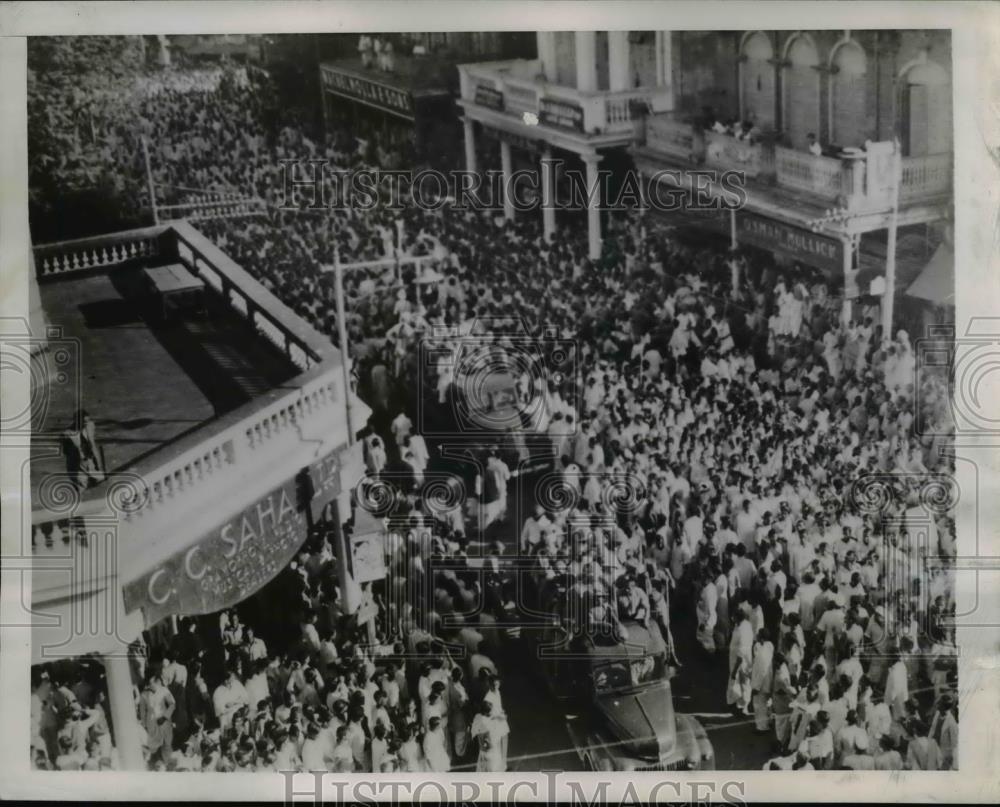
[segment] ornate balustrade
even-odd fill
[[[775,149],[775,164],[778,185],[828,200],[835,200],[842,196],[846,198],[852,193],[852,175],[849,168],[842,160],[778,146]]]
[[[343,417],[345,392],[339,351],[190,224],[176,221],[168,225],[34,248],[37,273],[54,281],[69,272],[135,263],[137,271],[145,265],[143,257],[182,261],[208,285],[231,310],[248,320],[263,337],[279,347],[301,372],[286,383],[209,422],[113,474],[106,481],[80,492],[66,478],[64,488],[32,507],[32,552],[48,556],[59,556],[64,547],[86,535],[91,522],[100,524],[110,519],[131,525],[170,504],[170,512],[184,512],[188,503],[203,499],[207,491],[226,490],[259,470],[270,468],[304,440],[319,444],[347,436]],[[297,439],[290,442],[279,438],[294,433]]]
[[[662,111],[669,104],[670,90],[659,87],[651,87],[608,94],[604,94],[604,119],[600,129],[606,132],[631,131],[635,128],[635,121]]]
[[[948,153],[914,157],[903,157],[902,162],[902,173],[900,189],[900,203],[911,203],[948,194],[952,192],[952,171],[953,155]]]
[[[725,170],[743,171],[747,177],[754,178],[771,177],[775,171],[774,152],[769,144],[759,142],[752,144],[748,141],[737,139],[733,136],[707,130],[704,134],[705,142],[705,162],[708,166]]]
[[[526,113],[541,114],[546,101],[552,104],[565,104],[577,108],[576,114],[583,117],[576,125],[587,135],[630,134],[635,133],[637,121],[649,113],[658,113],[668,110],[671,93],[669,88],[651,87],[615,92],[601,91],[587,92],[549,82],[540,77],[541,63],[537,60],[514,60],[501,62],[473,64],[459,66],[462,100],[472,103],[483,103],[482,99],[476,96],[484,89],[503,94],[502,110],[519,118]]]
[[[157,256],[162,252],[161,240],[168,227],[164,225],[106,235],[42,245],[35,248],[34,253],[37,277],[41,280],[70,273],[112,267]]]
[[[704,158],[705,144],[703,133],[693,124],[676,120],[669,114],[649,115],[646,120],[645,137],[645,144],[648,148],[687,163],[698,164]]]

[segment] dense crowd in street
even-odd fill
[[[375,412],[365,441],[372,480],[392,478],[411,529],[386,545],[391,574],[375,594],[374,638],[341,608],[328,528],[320,525],[297,560],[258,596],[281,604],[288,624],[255,624],[253,608],[187,621],[136,659],[137,702],[150,768],[176,770],[446,771],[462,765],[504,771],[509,731],[501,697],[499,660],[520,634],[507,624],[515,607],[500,556],[517,552],[533,557],[540,579],[585,598],[587,619],[609,624],[622,637],[629,622],[642,623],[674,647],[671,622],[688,613],[702,657],[670,659],[676,665],[728,665],[728,684],[718,701],[745,715],[776,749],[768,768],[945,769],[956,766],[957,725],[953,579],[945,566],[926,574],[924,556],[955,556],[955,528],[946,496],[928,488],[951,479],[946,402],[940,380],[916,374],[914,350],[906,331],[883,333],[872,310],[841,317],[841,302],[820,277],[757,254],[688,246],[631,212],[608,216],[602,258],[588,260],[585,236],[566,227],[547,240],[538,221],[450,209],[290,211],[275,207],[283,198],[282,160],[322,157],[346,168],[378,163],[378,149],[360,156],[350,136],[314,143],[293,122],[268,119],[276,105],[262,80],[244,75],[206,87],[173,88],[148,95],[135,118],[118,120],[107,144],[113,158],[134,153],[141,135],[152,145],[155,181],[181,199],[188,188],[257,195],[270,206],[266,215],[198,222],[199,228],[293,309],[335,340],[337,327],[330,266],[335,250],[344,262],[419,255],[426,259],[397,273],[360,271],[347,274],[348,333],[359,389]],[[510,373],[527,429],[547,438],[555,459],[531,514],[523,523],[509,504],[509,487],[529,456],[514,432],[484,443],[474,511],[434,508],[421,489],[435,448],[421,433],[420,396],[452,407],[476,394],[453,360],[428,369],[419,363],[422,340],[458,352],[474,321],[489,323],[496,374]],[[62,769],[114,767],[114,752],[99,686],[78,692],[61,672],[37,678],[33,699],[33,762]],[[571,341],[576,354],[556,368],[519,360],[523,338]],[[472,540],[488,548],[485,566],[433,571],[428,558],[466,559]]]

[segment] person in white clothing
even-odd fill
[[[729,684],[726,702],[747,716],[750,714],[749,708],[751,699],[750,680],[754,636],[752,627],[747,613],[740,608],[735,615],[736,622],[729,648]]]
[[[759,734],[768,732],[770,725],[769,703],[772,689],[772,678],[774,647],[767,629],[761,629],[757,635],[757,640],[753,648],[753,656],[750,677],[750,684],[755,720],[755,729]]]
[[[908,678],[907,668],[901,657],[897,655],[889,670],[885,686],[884,700],[894,719],[899,720],[905,715],[905,704],[909,697]]]
[[[393,420],[391,426],[391,430],[398,446],[402,448],[404,439],[410,435],[413,425],[411,420],[404,412],[400,412]]]
[[[441,717],[435,716],[430,718],[423,742],[423,750],[429,772],[446,773],[451,770],[451,760],[447,750],[445,733]]]

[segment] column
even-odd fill
[[[847,295],[848,286],[853,270],[853,247],[850,239],[842,239],[843,251],[844,295],[841,313],[841,325],[845,326],[851,321],[852,306],[852,302]]]
[[[502,181],[502,190],[504,214],[505,218],[509,220],[514,220],[514,209],[511,183],[512,171],[511,145],[502,139],[500,143],[501,155]]]
[[[629,39],[629,31],[608,31],[609,59],[609,88],[611,92],[616,92],[631,89]]]
[[[588,204],[588,234],[589,256],[591,260],[597,260],[601,255],[602,240],[601,235],[600,205],[601,203],[599,181],[598,166],[601,156],[595,153],[582,155],[586,165],[586,173]]]
[[[543,231],[545,238],[549,239],[554,235],[556,227],[555,214],[554,171],[551,149],[546,147],[541,159],[541,179],[542,201]]]
[[[671,31],[659,31],[661,39],[659,52],[662,65],[662,77],[660,82],[662,86],[668,86],[672,87],[673,81],[673,40]]]
[[[575,59],[577,79],[577,89],[586,92],[596,91],[597,87],[596,52],[596,33],[592,31],[575,31]]]
[[[853,159],[850,163],[852,179],[852,199],[849,200],[849,209],[854,204],[860,204],[865,194],[865,175],[866,163],[864,159]]]
[[[141,771],[146,769],[142,754],[139,726],[132,688],[133,683],[127,648],[123,645],[115,654],[103,656],[103,661],[107,682],[109,703],[113,725],[113,740],[118,753],[120,765],[123,770]]]
[[[555,32],[551,31],[536,31],[537,52],[539,60],[541,64],[541,72],[549,82],[554,82],[557,74],[556,53]]]
[[[664,32],[657,30],[654,34],[655,75],[655,82],[657,86],[662,86],[665,84],[664,77],[665,76],[663,47]]]
[[[467,171],[473,172],[477,172],[477,163],[475,145],[475,134],[474,121],[468,118],[463,118],[464,135],[465,165]]]

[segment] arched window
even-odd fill
[[[820,139],[820,75],[817,69],[820,62],[815,44],[808,35],[801,34],[793,37],[787,45],[785,53],[785,81],[784,130],[793,148],[804,149],[808,147],[807,134],[812,133]]]
[[[948,152],[952,150],[951,83],[947,72],[941,65],[929,60],[924,52],[921,58],[905,66],[900,73],[900,92],[897,118],[903,151],[906,156],[921,156]]]
[[[741,117],[745,120],[752,120],[762,129],[774,128],[775,120],[775,95],[776,87],[773,49],[769,39],[763,32],[757,31],[745,39],[741,53]]]
[[[830,141],[842,147],[860,147],[865,141],[868,129],[866,115],[866,83],[867,61],[863,48],[854,40],[847,40],[836,48],[831,61],[830,92],[831,101],[830,132]]]

